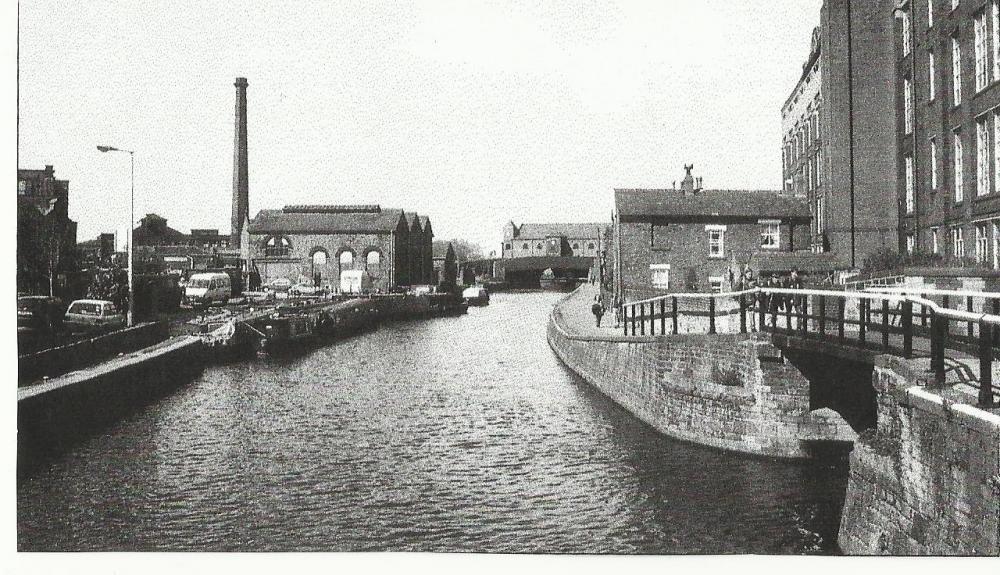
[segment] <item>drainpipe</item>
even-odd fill
[[[848,0],[846,4],[847,28],[847,54],[848,76],[848,106],[849,110],[848,119],[849,143],[849,189],[850,207],[851,267],[856,268],[855,198],[854,136],[854,113],[853,59],[852,48],[853,44],[852,31],[853,29],[851,11],[852,0]]]

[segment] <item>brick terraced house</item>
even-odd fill
[[[340,272],[348,270],[365,270],[371,276],[374,288],[385,291],[394,287],[433,283],[432,245],[433,233],[429,218],[398,209],[384,209],[377,205],[292,205],[279,210],[261,210],[248,226],[250,265],[258,268],[264,285],[278,278],[288,278],[292,283],[312,282],[318,275],[321,285],[335,287],[340,284]]]
[[[754,268],[761,255],[809,248],[810,214],[805,198],[795,197],[775,191],[704,190],[696,186],[689,167],[680,189],[615,189],[615,216],[610,257],[614,260],[614,297],[617,302],[633,301],[670,292],[702,292],[727,290],[731,283],[730,273],[738,274],[746,264]]]

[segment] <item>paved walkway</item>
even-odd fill
[[[560,309],[565,323],[565,328],[575,335],[592,336],[622,336],[623,332],[620,326],[616,327],[614,310],[607,304],[600,328],[596,327],[596,319],[591,310],[591,306],[599,292],[598,285],[586,284],[580,287],[562,302]]]

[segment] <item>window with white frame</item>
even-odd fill
[[[913,131],[913,122],[914,118],[912,81],[908,78],[904,78],[904,124],[905,134],[911,134]]]
[[[823,178],[822,176],[823,172],[822,165],[822,148],[817,150],[815,158],[816,164],[816,175],[817,187],[822,186],[823,182]]]
[[[985,11],[981,11],[975,15],[973,28],[974,34],[975,78],[975,87],[977,93],[989,85],[991,69],[989,58],[987,21]]]
[[[914,189],[913,156],[907,156],[905,159],[905,197],[906,213],[911,215],[914,211],[915,204]]]
[[[760,220],[761,229],[761,238],[760,242],[761,248],[768,249],[780,249],[780,220]]]
[[[955,131],[953,135],[954,179],[954,201],[957,203],[963,202],[964,198],[963,180],[964,176],[963,171],[963,148],[960,131]]]
[[[708,225],[705,228],[709,236],[709,258],[725,258],[725,238],[726,226],[720,225]]]
[[[938,237],[939,229],[936,227],[930,229],[931,235],[931,253],[935,255],[939,254],[939,239]]]
[[[901,29],[902,37],[902,55],[905,56],[909,54],[911,50],[911,23],[910,12],[907,10],[902,12],[902,25]]]
[[[915,239],[914,234],[908,233],[906,236],[906,248],[907,254],[912,255],[915,249]]]
[[[659,289],[669,289],[670,285],[670,264],[652,264],[650,266],[652,287]]]
[[[720,276],[710,276],[709,279],[710,288],[713,293],[721,293],[723,289],[724,278]]]
[[[937,142],[936,138],[931,138],[930,143],[930,184],[931,190],[936,190],[938,187],[938,159]]]
[[[990,130],[987,116],[977,119],[977,184],[976,193],[977,197],[988,194],[990,191],[991,173],[990,175],[991,163]]]
[[[989,236],[988,227],[985,223],[976,225],[976,233],[975,256],[977,263],[986,265],[988,262]]]
[[[1000,176],[1000,145],[996,145],[1000,140],[1000,112],[995,112],[992,114],[993,124],[993,155],[994,177],[994,185],[996,185],[996,178]]]
[[[935,58],[933,51],[928,51],[928,97],[929,101],[934,101],[936,97]]]
[[[965,254],[963,230],[961,227],[954,227],[951,231],[952,255],[956,258],[963,258]]]
[[[991,225],[992,233],[992,241],[993,251],[992,266],[994,270],[1000,269],[1000,222],[993,221]]]
[[[992,28],[991,43],[992,65],[992,77],[995,79],[1000,79],[1000,0],[992,0],[990,4],[991,12],[991,22]]]
[[[956,106],[960,105],[962,98],[962,88],[961,83],[962,77],[961,54],[961,46],[958,37],[952,37],[952,73],[953,95],[953,105]]]

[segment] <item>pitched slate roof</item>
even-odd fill
[[[395,230],[404,211],[397,209],[383,209],[378,206],[311,206],[287,206],[281,210],[260,210],[247,227],[250,234],[290,233],[389,233]]]
[[[514,239],[543,239],[555,236],[565,236],[569,238],[594,238],[598,236],[601,230],[609,226],[609,223],[557,223],[539,224],[525,223],[518,227]]]
[[[695,217],[764,218],[810,220],[810,213],[806,199],[788,196],[776,191],[730,190],[704,190],[685,196],[681,190],[633,189],[615,189],[615,204],[617,212],[624,218],[659,217]]]

